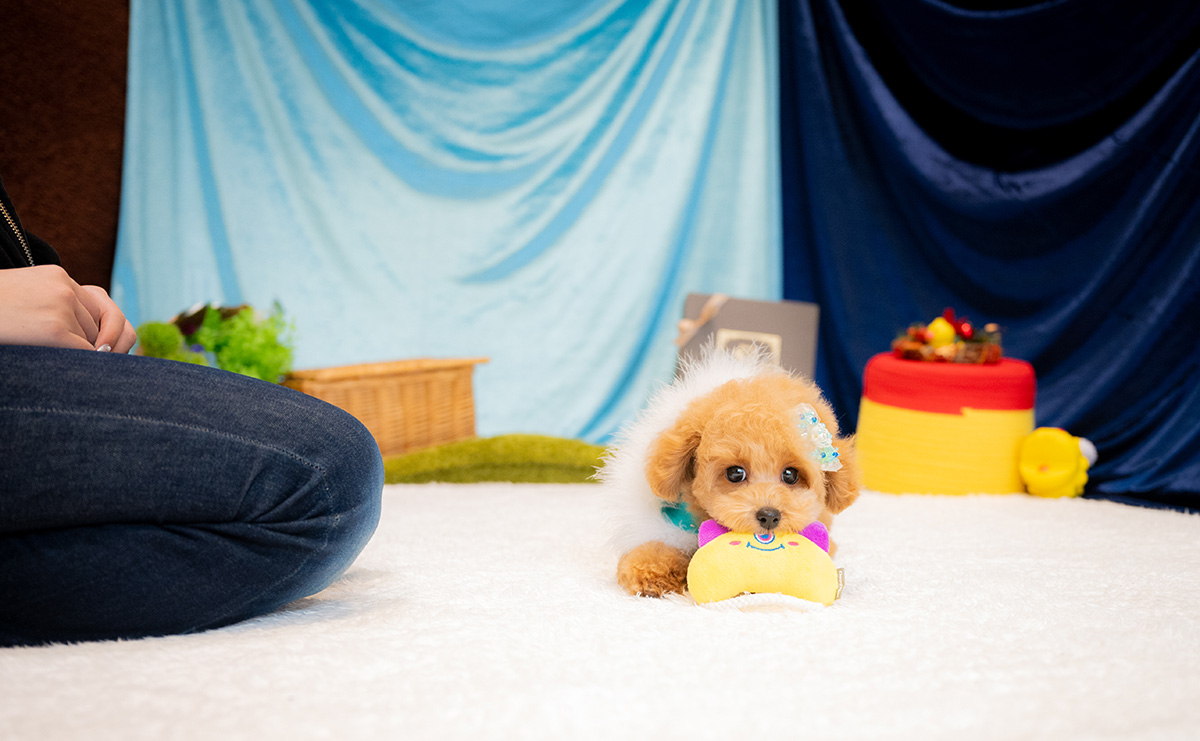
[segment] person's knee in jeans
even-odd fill
[[[273,605],[258,604],[256,610],[267,610],[313,594],[327,587],[351,565],[375,531],[380,516],[383,466],[378,447],[373,437],[359,421],[342,410],[323,404],[306,422],[312,425],[310,433],[323,439],[320,459],[307,461],[317,468],[312,479],[258,518],[254,524],[269,531],[265,538],[277,538],[282,550],[293,544],[291,557],[295,562],[295,573],[278,584],[278,593],[269,597]],[[299,536],[301,541],[296,543],[291,536]]]

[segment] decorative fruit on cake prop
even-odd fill
[[[935,349],[937,349],[953,343],[956,339],[956,329],[945,317],[937,317],[926,327],[924,333],[927,343]]]
[[[952,308],[947,308],[941,316],[924,325],[912,324],[905,333],[892,342],[892,352],[896,357],[907,360],[985,364],[997,363],[1003,355],[999,326],[989,323],[980,331],[966,317],[958,318]]]
[[[814,522],[799,533],[768,533],[764,535],[731,532],[714,520],[707,520],[700,527],[698,539],[700,547],[693,556],[688,569],[688,590],[697,603],[709,603],[733,598],[746,593],[778,593],[825,605],[832,604],[840,592],[838,572],[828,554],[829,533],[821,522]]]
[[[1041,427],[1034,430],[1021,444],[1018,467],[1027,491],[1033,495],[1052,498],[1077,496],[1082,493],[1088,478],[1087,471],[1097,459],[1096,447],[1086,438],[1076,437],[1059,428]]]

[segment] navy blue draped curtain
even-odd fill
[[[1006,354],[1031,361],[1038,377],[1037,422],[1091,439],[1101,456],[1092,471],[1087,495],[1200,508],[1200,5],[1193,0],[1075,0],[959,3],[943,0],[780,0],[780,31],[785,297],[819,302],[823,311],[817,376],[849,428],[856,422],[863,366],[912,321],[928,321],[949,306],[977,321],[1003,325]]]

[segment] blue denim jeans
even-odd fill
[[[0,346],[0,646],[151,636],[202,631],[257,616],[323,589],[347,568],[368,541],[378,522],[383,473],[379,449],[368,431],[348,413],[299,392],[220,370],[143,357],[64,349]]]

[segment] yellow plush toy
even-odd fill
[[[709,603],[729,599],[745,593],[779,593],[826,605],[832,604],[840,591],[838,572],[828,554],[828,532],[822,523],[814,522],[799,533],[771,533],[764,535],[731,532],[712,519],[700,525],[699,546],[690,563],[687,577],[689,591],[697,603]]]
[[[1087,470],[1096,460],[1096,450],[1093,444],[1085,438],[1076,437],[1059,428],[1042,427],[1036,429],[1024,439],[1020,447],[1018,469],[1028,493],[1038,496],[1055,498],[1081,495],[1088,478]]]

